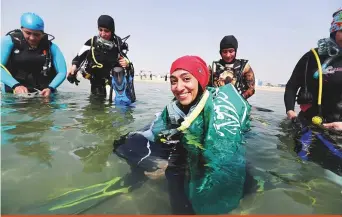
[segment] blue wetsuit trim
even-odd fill
[[[7,63],[8,59],[10,55],[14,45],[10,36],[8,35],[1,38],[1,63],[4,67]],[[6,86],[12,87],[17,84],[20,83],[15,79],[2,67],[1,68],[1,81],[2,83],[8,85]],[[4,86],[6,85],[2,85],[2,89],[4,90]]]
[[[49,85],[51,87],[55,89],[61,85],[66,78],[67,71],[66,62],[64,57],[58,46],[55,44],[53,42],[50,49],[52,57],[52,61],[57,73],[56,77],[55,77]]]

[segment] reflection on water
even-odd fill
[[[149,180],[140,187],[132,191],[122,186],[121,180],[129,171],[128,164],[112,154],[112,141],[127,132],[139,129],[154,119],[154,114],[160,111],[171,98],[168,86],[164,84],[148,84],[136,82],[137,104],[129,108],[110,105],[99,98],[89,96],[88,92],[61,92],[49,101],[42,98],[24,99],[2,94],[1,129],[2,188],[1,193],[6,200],[2,200],[2,214],[69,214],[73,213],[92,214],[169,214],[170,210],[165,180]],[[257,111],[252,112],[252,130],[246,134],[246,143],[247,159],[255,182],[254,191],[246,195],[241,204],[233,213],[242,214],[342,214],[342,182],[341,177],[330,171],[317,162],[303,161],[296,155],[293,133],[284,117],[283,94],[278,92],[259,91],[251,99],[251,104],[272,109],[273,113]]]

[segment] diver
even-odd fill
[[[319,40],[318,45],[314,50],[319,58],[321,65],[319,66],[316,60],[315,54],[312,50],[303,55],[296,65],[290,78],[286,85],[284,96],[287,117],[290,119],[297,117],[294,107],[296,101],[300,106],[300,111],[299,115],[303,117],[310,122],[312,118],[320,114],[322,119],[323,123],[337,122],[342,120],[342,44],[342,9],[341,9],[334,13],[330,31],[330,36],[331,37]],[[318,67],[322,67],[322,91],[320,95],[319,87],[319,69]],[[299,92],[297,96],[298,89]]]
[[[80,51],[72,61],[72,65],[68,73],[68,82],[78,85],[78,81],[76,77],[78,70],[85,79],[89,79],[91,84],[91,93],[98,96],[107,96],[106,85],[112,85],[113,80],[112,75],[117,77],[117,74],[122,73],[121,80],[125,76],[129,77],[132,80],[134,76],[133,64],[129,61],[127,56],[123,50],[128,50],[128,44],[115,34],[115,28],[114,19],[108,15],[101,15],[97,20],[99,34],[86,41]],[[132,98],[134,102],[135,98],[134,90],[130,89],[128,92],[128,98]],[[127,75],[123,75],[126,71]]]
[[[246,173],[246,165],[244,156],[245,150],[241,144],[242,132],[249,127],[249,115],[251,107],[243,97],[239,94],[234,86],[230,84],[217,88],[206,87],[211,77],[206,63],[200,58],[196,56],[183,56],[174,61],[170,70],[170,76],[171,90],[175,98],[156,117],[152,124],[141,131],[129,133],[114,142],[114,152],[119,156],[127,160],[131,167],[131,176],[141,181],[147,176],[154,179],[165,174],[168,184],[169,196],[173,214],[226,214],[238,206],[240,200],[243,196]],[[225,114],[231,118],[216,119],[215,115]]]
[[[227,35],[229,36],[224,36],[220,43],[220,49],[219,51],[221,58],[219,61],[214,61],[210,67],[211,77],[209,86],[213,86],[216,87],[231,83],[233,84],[244,98],[247,99],[252,96],[255,92],[255,78],[254,73],[248,61],[244,59],[236,59],[236,57],[238,46],[238,42],[234,35]]]
[[[36,14],[28,12],[23,14],[20,21],[21,25],[21,29],[16,29],[11,31],[4,36],[1,41],[1,74],[2,90],[7,93],[22,94],[37,92],[46,97],[51,96],[62,83],[65,80],[67,71],[64,57],[57,45],[51,41],[55,38],[49,39],[50,35],[44,32],[44,22],[42,18]]]
[[[342,46],[342,9],[341,9],[334,13],[333,20],[330,30],[330,37],[318,41],[318,48],[313,49],[317,52],[321,64],[323,75],[323,83],[321,105],[318,105],[319,89],[319,76],[317,63],[314,52],[310,51],[303,55],[296,65],[290,78],[286,85],[284,99],[287,117],[290,119],[297,117],[294,107],[296,101],[300,106],[300,111],[299,115],[301,115],[310,121],[315,116],[319,113],[319,107],[321,107],[321,113],[324,123],[336,122],[342,120]],[[298,96],[296,95],[299,89]]]
[[[284,96],[284,100],[287,116],[294,124],[298,129],[299,135],[297,150],[298,154],[302,159],[306,160],[317,157],[323,150],[313,151],[312,142],[319,141],[324,147],[330,150],[329,155],[337,156],[337,161],[341,162],[342,154],[342,150],[338,146],[336,140],[332,138],[338,136],[337,128],[333,133],[332,129],[342,121],[342,27],[342,9],[340,9],[333,14],[333,18],[330,29],[330,37],[318,40],[318,48],[313,48],[301,57],[296,65],[290,78],[286,85]],[[296,101],[300,106],[300,111],[298,116],[294,109]],[[318,162],[322,162],[325,160],[319,159]],[[312,139],[317,137],[317,141]]]

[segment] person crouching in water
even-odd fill
[[[248,61],[243,59],[236,59],[236,57],[238,46],[238,42],[236,38],[232,35],[227,35],[229,36],[224,36],[220,43],[220,51],[221,59],[218,61],[214,61],[210,67],[211,76],[210,81],[210,86],[218,87],[229,83],[233,84],[244,98],[247,99],[252,96],[255,92],[255,78],[254,73]]]
[[[242,132],[249,127],[249,115],[251,107],[245,99],[239,94],[234,86],[230,84],[217,88],[207,87],[210,75],[207,65],[199,56],[183,56],[174,61],[171,66],[170,75],[171,90],[175,98],[171,101],[157,117],[146,131],[133,132],[114,142],[114,152],[119,156],[127,160],[131,168],[132,173],[139,173],[154,178],[164,174],[168,182],[168,190],[173,214],[226,214],[238,206],[239,202],[243,195],[245,176],[245,151],[242,143]]]
[[[120,66],[126,68],[130,66],[128,58],[122,51],[122,39],[115,34],[115,28],[114,19],[108,15],[101,15],[98,19],[98,27],[99,35],[91,38],[85,43],[77,55],[72,61],[72,65],[67,76],[70,83],[75,83],[77,86],[79,81],[77,80],[75,71],[81,67],[85,67],[81,71],[83,77],[90,80],[91,86],[91,93],[97,95],[106,96],[106,85],[111,82],[110,75],[111,70],[116,66]]]
[[[58,46],[49,39],[49,34],[44,32],[44,22],[42,18],[34,13],[28,12],[21,15],[21,29],[17,29],[9,32],[6,36],[2,37],[1,42],[1,74],[2,90],[7,93],[22,94],[37,92],[46,97],[50,96],[63,82],[66,77],[67,71],[65,59]]]

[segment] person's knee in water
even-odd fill
[[[21,28],[13,30],[6,34],[6,36],[1,39],[1,47],[2,51],[1,62],[1,79],[3,91],[18,94],[23,94],[31,92],[37,92],[46,97],[50,96],[64,81],[67,73],[66,64],[64,57],[57,45],[51,41],[55,38],[44,31],[45,25],[43,19],[35,13],[28,12],[21,15]]]
[[[127,48],[127,44],[122,42],[121,38],[115,34],[115,28],[114,19],[107,15],[101,15],[98,19],[98,35],[93,37],[85,42],[80,51],[72,61],[72,65],[67,75],[69,82],[78,85],[77,74],[78,70],[82,74],[83,78],[90,80],[91,86],[91,93],[98,95],[106,95],[106,85],[111,85],[111,72],[114,67],[119,66],[128,69],[132,66],[123,50]]]

